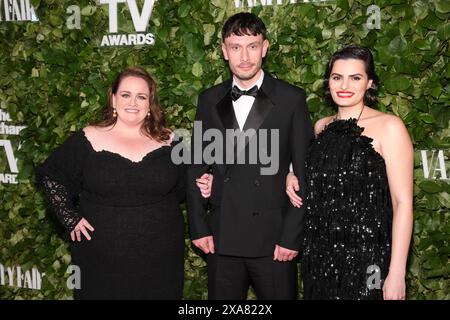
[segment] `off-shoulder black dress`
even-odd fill
[[[387,275],[390,260],[391,244],[392,206],[384,159],[371,146],[372,139],[361,134],[364,129],[358,126],[356,119],[333,121],[321,132],[311,147],[307,161],[307,187],[305,225],[302,253],[302,273],[306,299],[382,299],[382,291],[383,281]]]
[[[180,165],[175,165],[171,160],[171,153],[174,143],[164,146],[149,153],[139,162],[134,162],[118,154],[107,151],[95,151],[82,130],[73,134],[68,140],[55,150],[43,164],[37,167],[36,174],[38,182],[42,185],[51,207],[67,230],[71,232],[83,216],[95,229],[91,234],[93,240],[89,241],[82,237],[82,242],[71,242],[72,264],[79,266],[81,271],[81,289],[74,290],[74,299],[181,299],[183,288],[184,234],[184,223],[179,204],[184,195],[184,168]]]

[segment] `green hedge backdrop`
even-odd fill
[[[160,100],[172,128],[191,128],[196,109],[196,100],[200,91],[230,76],[220,50],[220,30],[226,18],[241,10],[251,11],[259,15],[268,27],[271,45],[265,69],[282,79],[307,89],[310,112],[314,120],[334,112],[323,103],[322,78],[326,63],[332,53],[345,44],[358,43],[373,49],[381,82],[379,109],[400,116],[408,127],[415,146],[414,233],[407,274],[408,299],[450,299],[450,179],[449,164],[450,148],[449,67],[450,2],[445,0],[333,0],[326,2],[297,0],[293,5],[290,1],[180,0],[162,0],[155,3],[147,31],[155,34],[155,44],[144,46],[100,47],[102,36],[108,34],[108,6],[85,0],[78,1],[32,0],[39,22],[0,22],[0,108],[11,116],[12,122],[28,126],[17,136],[0,134],[0,139],[11,140],[20,171],[17,184],[0,183],[0,263],[4,270],[3,282],[0,286],[0,299],[72,299],[71,291],[66,287],[67,269],[70,259],[61,229],[47,208],[43,198],[33,184],[33,166],[43,161],[54,148],[65,140],[71,132],[81,128],[96,117],[104,102],[108,86],[119,71],[128,66],[139,65],[144,67],[158,80]],[[185,299],[203,299],[207,298],[205,262],[194,254],[186,236],[186,269]],[[35,268],[44,274],[41,290],[36,290],[9,285],[7,267],[24,271]],[[125,4],[119,4],[119,33],[135,33],[130,13]],[[80,29],[68,29],[67,20],[73,15],[65,10],[73,4],[81,8]],[[426,150],[428,164],[432,166],[430,176],[425,178],[420,150]],[[9,173],[9,168],[5,153],[0,147],[0,172]],[[441,171],[436,153],[430,150],[441,150],[448,174]],[[367,8],[375,4],[380,10],[379,27],[375,18]],[[368,28],[367,22],[378,28]],[[144,1],[137,1],[139,9]]]

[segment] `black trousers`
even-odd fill
[[[297,266],[296,261],[284,262],[274,261],[272,257],[267,257],[249,258],[220,255],[216,254],[207,254],[208,274],[208,298],[211,300],[246,300],[249,286],[252,286],[258,299],[263,300],[294,300],[298,298],[298,289]]]

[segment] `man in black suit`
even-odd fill
[[[295,208],[289,204],[285,191],[285,180],[291,162],[294,171],[300,180],[300,185],[304,186],[304,162],[308,147],[313,137],[313,132],[304,90],[276,79],[262,69],[262,63],[269,46],[264,23],[256,15],[249,13],[238,13],[227,20],[222,31],[222,50],[232,72],[233,78],[200,93],[192,142],[212,129],[222,133],[224,142],[220,150],[212,151],[213,159],[204,159],[191,165],[188,170],[188,211],[191,237],[195,246],[207,254],[209,299],[245,299],[250,284],[254,289],[258,299],[297,299],[297,272],[296,257],[299,251],[302,220],[304,208]],[[207,200],[201,195],[195,180],[204,176],[208,171],[213,175],[212,189],[208,211]],[[208,144],[204,142],[199,146],[194,144],[192,153],[205,156]],[[270,155],[273,161],[270,169],[260,155]],[[230,132],[239,132],[230,142]],[[213,143],[221,144],[221,138]],[[303,189],[298,194],[303,197]]]

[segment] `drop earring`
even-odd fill
[[[115,106],[113,106],[113,117],[116,118],[117,116],[117,112]]]

